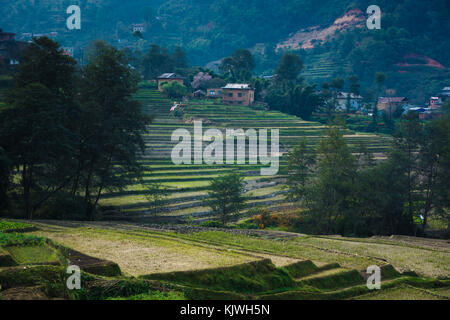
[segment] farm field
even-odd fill
[[[160,183],[169,190],[168,202],[163,211],[155,215],[149,208],[148,201],[145,195],[146,187],[140,184],[131,185],[121,192],[106,193],[100,203],[110,209],[104,216],[104,220],[130,220],[134,221],[183,223],[187,219],[192,222],[198,223],[212,218],[202,201],[206,195],[206,189],[211,179],[225,173],[235,171],[242,174],[246,182],[247,209],[257,206],[263,206],[272,211],[277,210],[292,209],[292,204],[285,200],[283,184],[285,180],[283,173],[286,163],[285,157],[281,156],[279,173],[275,176],[265,177],[260,175],[261,165],[240,164],[230,165],[194,165],[174,165],[171,160],[171,150],[178,143],[171,141],[172,132],[180,128],[187,129],[193,136],[193,120],[202,120],[204,133],[208,128],[229,129],[278,129],[280,136],[280,153],[284,154],[299,142],[300,138],[306,138],[309,146],[316,146],[328,128],[320,123],[304,121],[296,117],[275,111],[259,110],[244,106],[230,106],[221,104],[219,100],[190,100],[184,104],[184,117],[176,117],[169,112],[174,101],[167,99],[158,91],[148,85],[142,85],[134,98],[142,103],[147,113],[155,117],[145,137],[147,148],[142,157],[142,162],[147,170],[144,174],[144,183]],[[383,158],[391,140],[386,136],[348,131],[345,136],[353,152],[357,152],[360,143],[365,143],[378,159]],[[270,130],[268,136],[270,144]]]
[[[5,259],[0,259],[0,296],[6,300],[24,293],[42,295],[47,298],[62,297],[72,299],[131,299],[135,300],[182,299],[388,299],[410,300],[423,299],[443,300],[450,299],[450,245],[443,240],[404,241],[409,239],[395,237],[362,239],[313,236],[286,232],[262,230],[227,230],[180,226],[176,227],[148,226],[133,223],[99,222],[37,221],[32,223],[36,229],[24,234],[10,234],[12,238],[30,239],[20,245],[23,255],[19,260],[9,246],[3,246],[3,257],[9,253],[13,258],[13,264],[5,265]],[[63,273],[63,261],[67,258],[82,264],[84,291],[69,293],[56,290]],[[379,265],[382,271],[382,290],[369,291],[365,284],[365,269],[371,265]],[[48,250],[52,250],[52,259],[44,253]],[[49,280],[54,290],[48,290]],[[64,250],[71,252],[68,256]]]

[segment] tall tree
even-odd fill
[[[308,209],[308,213],[312,221],[315,231],[321,233],[329,233],[336,232],[336,222],[347,214],[351,208],[351,200],[356,177],[357,167],[356,160],[350,151],[343,136],[342,125],[341,123],[336,122],[330,125],[327,135],[320,143],[317,151],[318,155],[317,176],[312,182],[305,193],[305,204]]]
[[[174,67],[173,62],[169,53],[167,49],[159,46],[155,44],[151,44],[149,49],[144,56],[142,61],[144,78],[147,79],[154,79],[163,73],[172,72]]]
[[[450,116],[446,115],[440,119],[433,120],[426,124],[424,130],[424,138],[421,142],[419,157],[419,173],[421,178],[419,181],[420,190],[423,200],[423,226],[424,230],[428,222],[429,216],[432,211],[446,219],[448,228],[450,228],[450,216],[449,212],[450,204],[450,186],[448,182],[450,178],[450,147],[448,143],[450,140]]]
[[[231,220],[233,214],[238,214],[245,206],[245,198],[243,197],[244,187],[244,182],[242,177],[236,173],[233,173],[225,175],[213,179],[210,184],[208,194],[208,199],[205,200],[205,204],[212,208],[213,213],[219,216],[222,223],[224,225]]]
[[[223,59],[220,64],[219,69],[229,77],[233,81],[241,82],[246,81],[250,81],[252,77],[252,71],[255,67],[254,59],[252,53],[247,49],[236,49],[232,55]]]
[[[276,75],[277,79],[283,82],[287,82],[292,83],[296,81],[300,73],[303,68],[303,63],[302,59],[298,55],[291,53],[285,53],[282,57],[276,69]]]
[[[80,84],[80,94],[79,98],[82,110],[78,128],[80,137],[77,153],[77,175],[73,185],[73,193],[82,192],[86,207],[86,218],[91,219],[103,191],[108,190],[119,190],[128,184],[139,179],[141,175],[142,169],[137,157],[139,151],[143,151],[145,147],[142,135],[146,130],[146,125],[150,122],[150,118],[143,113],[140,103],[132,99],[131,95],[136,92],[139,77],[128,64],[122,52],[100,41],[95,43],[90,54],[88,63],[82,70],[82,80]]]
[[[417,167],[418,154],[420,142],[423,138],[423,127],[416,112],[409,112],[401,121],[399,130],[394,134],[395,140],[394,147],[400,151],[405,153],[407,161],[408,205],[407,207],[409,216],[412,222],[414,217],[416,197],[416,189],[418,180]]]
[[[188,61],[185,53],[182,49],[181,47],[175,47],[173,53],[172,51],[171,57],[173,64],[174,68],[180,69],[184,69],[188,67]]]
[[[287,185],[289,189],[288,198],[293,201],[301,201],[305,193],[305,189],[310,178],[310,176],[313,172],[313,167],[316,161],[315,154],[312,150],[307,147],[306,139],[304,139],[288,153],[288,165],[287,172],[288,176],[287,181]]]
[[[75,60],[65,54],[59,45],[46,37],[33,39],[26,50],[14,76],[15,86],[6,96],[7,107],[2,112],[1,116],[0,135],[2,143],[7,155],[20,175],[20,194],[26,217],[32,220],[34,212],[54,194],[66,186],[70,181],[68,170],[72,165],[73,135],[69,132],[72,121],[75,73]]]

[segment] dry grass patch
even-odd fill
[[[308,238],[300,238],[295,240],[302,244],[305,244],[328,250],[333,250],[354,255],[383,259],[392,265],[400,271],[404,271],[409,270],[414,271],[420,275],[429,277],[440,278],[450,277],[450,253],[447,251],[441,251],[411,246],[400,245],[393,243],[378,243],[374,241],[347,239],[342,239],[336,238],[332,239],[317,237],[310,237]]]
[[[73,249],[98,258],[114,261],[118,264],[123,272],[136,276],[153,273],[191,270],[229,266],[256,260],[257,258],[229,251],[197,246],[173,240],[144,236],[131,235],[109,230],[84,228],[68,228],[63,231],[40,231],[35,233],[49,238]]]

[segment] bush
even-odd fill
[[[17,233],[0,233],[0,246],[5,246],[3,247],[12,246],[28,246],[41,245],[45,243],[45,239],[41,237],[33,236]]]
[[[220,228],[222,227],[222,223],[219,221],[205,221],[200,224],[201,227]]]
[[[291,226],[291,222],[289,216],[284,215],[280,215],[276,213],[272,213],[266,208],[262,209],[261,208],[260,214],[253,216],[252,221],[254,224],[258,225],[260,229],[263,229],[267,227],[287,226]]]
[[[15,230],[28,228],[33,227],[31,226],[33,225],[24,223],[16,222],[11,222],[3,220],[0,220],[0,232],[4,232],[10,230]]]
[[[169,98],[180,99],[187,95],[188,92],[187,87],[181,84],[176,81],[171,81],[173,82],[163,84],[161,87],[163,91]]]

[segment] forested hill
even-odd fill
[[[130,25],[134,23],[147,23],[144,39],[165,46],[181,45],[189,51],[192,62],[199,64],[227,55],[237,47],[250,47],[257,43],[275,43],[297,29],[313,25],[330,23],[338,16],[345,12],[352,0],[324,0],[320,1],[306,0],[232,0],[132,0],[128,1],[118,0],[0,0],[1,28],[16,32],[28,32],[41,33],[55,31],[61,32],[60,38],[76,42],[86,40],[100,38],[109,40],[130,39]],[[65,27],[66,9],[71,4],[80,5],[82,14],[82,28],[80,32],[67,31]]]
[[[229,55],[235,48],[250,48],[255,52],[257,60],[256,73],[270,74],[279,58],[280,51],[276,52],[276,47],[286,50],[281,44],[296,40],[295,36],[313,43],[313,49],[302,46],[293,46],[305,60],[304,78],[316,82],[328,77],[339,76],[345,77],[351,73],[357,73],[365,85],[370,85],[375,71],[383,71],[389,74],[387,85],[395,88],[398,92],[420,100],[437,89],[449,79],[450,55],[450,2],[445,0],[282,0],[87,0],[0,0],[0,28],[6,31],[21,33],[39,33],[58,32],[57,39],[62,45],[73,48],[76,55],[90,40],[102,38],[118,46],[129,46],[139,49],[146,49],[151,42],[169,47],[180,46],[186,50],[191,64],[202,65]],[[350,11],[359,12],[365,19],[367,6],[378,4],[383,12],[382,30],[366,30],[364,20],[360,29],[351,24],[334,32],[324,32],[324,37],[316,39],[307,32],[327,31],[340,18]],[[75,3],[81,7],[82,21],[81,30],[71,31],[66,29],[65,21],[68,16],[65,8]],[[142,39],[132,36],[131,25],[145,22],[146,28]],[[418,92],[418,80],[426,83],[427,88]]]

